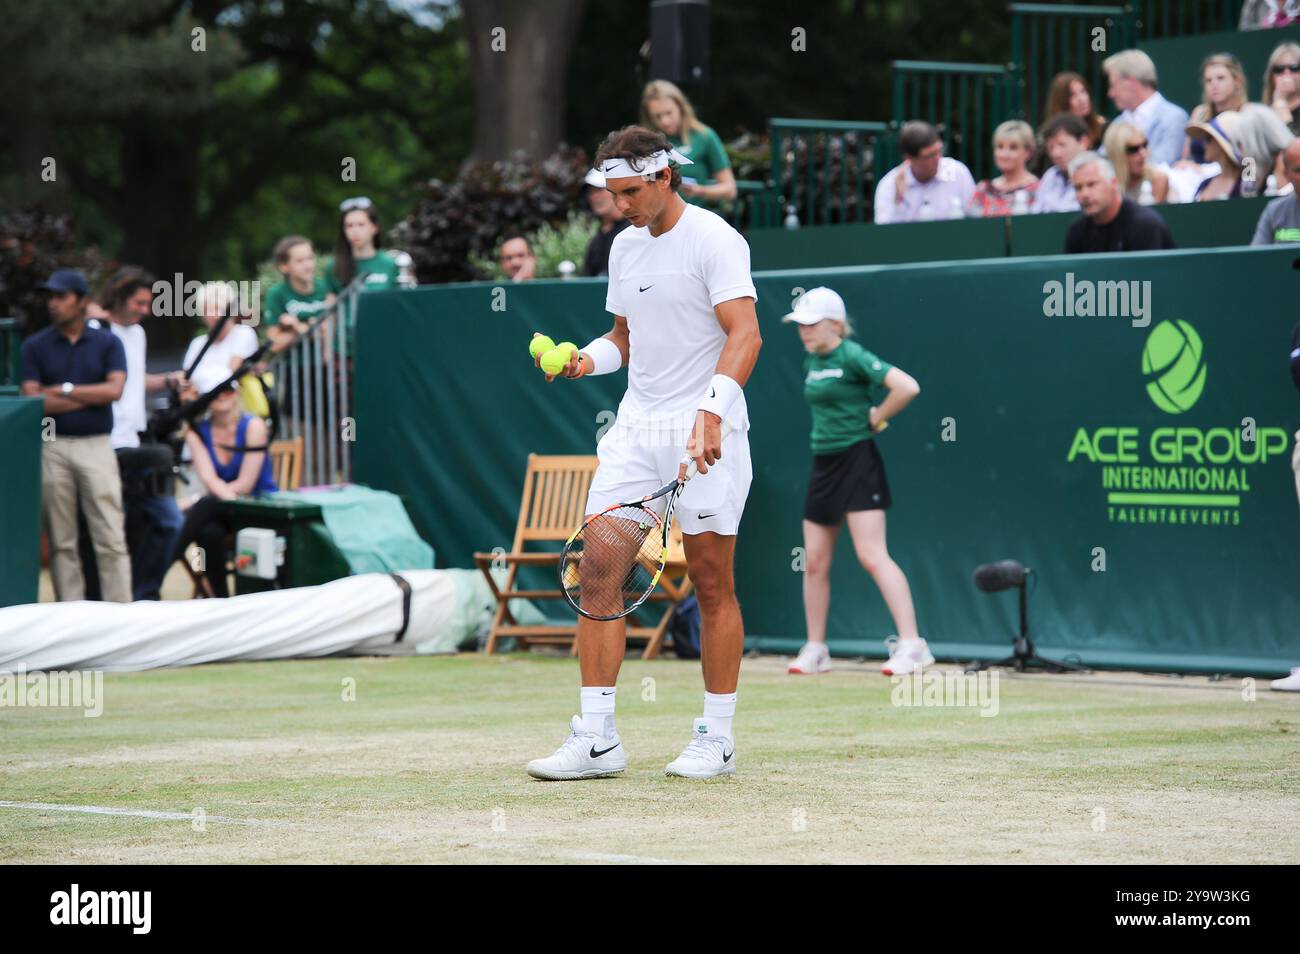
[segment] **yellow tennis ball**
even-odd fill
[[[555,346],[541,355],[540,364],[543,371],[551,375],[559,374],[563,371],[569,360],[569,351]]]
[[[567,349],[574,356],[578,355],[579,350],[578,346],[572,342],[564,341],[554,346],[558,349],[563,350]]]
[[[546,352],[555,348],[556,346],[552,339],[548,336],[539,334],[532,338],[529,345],[529,352],[531,357],[538,358]]]

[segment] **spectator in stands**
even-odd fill
[[[85,315],[90,286],[81,271],[60,268],[40,288],[48,294],[47,306],[52,325],[26,338],[21,346],[21,394],[43,398],[44,411],[53,421],[53,439],[44,441],[42,456],[42,514],[49,541],[51,572],[57,600],[84,600],[85,586],[78,550],[77,506],[84,511],[97,557],[103,596],[114,602],[131,602],[131,566],[125,540],[121,480],[110,436],[113,426],[112,403],[122,398],[127,366],[122,342],[107,330],[87,326]]]
[[[147,428],[146,395],[183,382],[183,372],[147,373],[147,340],[141,321],[151,313],[153,277],[140,268],[126,267],[112,275],[99,298],[109,317],[109,328],[123,346],[127,370],[121,398],[114,403],[111,442],[117,456],[124,504],[126,545],[130,556],[133,600],[160,600],[161,588],[183,519],[172,491],[172,450],[167,446],[139,440]],[[90,591],[90,572],[87,564],[87,587]],[[88,593],[88,598],[98,598],[98,594]]]
[[[1168,174],[1147,164],[1149,145],[1146,135],[1132,123],[1116,121],[1108,127],[1104,137],[1105,151],[1115,169],[1125,197],[1144,205],[1164,203],[1169,200],[1170,182]]]
[[[600,224],[587,246],[581,271],[582,276],[594,277],[607,275],[609,255],[614,239],[629,223],[615,204],[612,196],[606,188],[604,175],[598,169],[591,169],[585,178],[588,204]]]
[[[302,235],[289,235],[278,241],[272,253],[276,267],[284,278],[267,293],[264,314],[267,334],[274,342],[274,350],[281,350],[291,344],[309,325],[311,321],[332,304],[336,296],[329,290],[325,279],[316,275],[316,256],[311,241]]]
[[[1283,153],[1283,165],[1286,178],[1293,188],[1292,194],[1279,196],[1271,201],[1261,214],[1251,245],[1300,242],[1300,138],[1296,138]]]
[[[1243,160],[1241,144],[1241,121],[1239,115],[1229,109],[1204,122],[1190,122],[1187,127],[1188,134],[1204,141],[1206,162],[1217,165],[1218,171],[1206,177],[1198,186],[1191,201],[1197,202],[1241,197],[1243,188],[1242,177]]]
[[[1243,31],[1276,28],[1282,27],[1300,21],[1300,2],[1296,0],[1244,0],[1239,22],[1239,29]]]
[[[731,201],[737,197],[737,185],[725,147],[716,132],[698,119],[689,100],[675,84],[661,79],[647,83],[641,98],[641,125],[664,133],[677,151],[693,160],[691,164],[681,166],[682,183],[678,192],[684,199],[695,204],[705,204]]]
[[[874,221],[880,224],[921,221],[962,217],[975,189],[975,183],[968,168],[958,160],[943,155],[943,144],[935,127],[923,121],[913,121],[903,124],[898,141],[904,161],[885,175],[876,186],[873,209]]]
[[[1005,216],[1029,212],[1039,183],[1039,178],[1028,171],[1027,164],[1034,154],[1035,140],[1032,128],[1024,121],[1012,120],[1001,123],[995,130],[993,137],[995,164],[1002,174],[994,179],[981,181],[976,188],[969,206],[969,214],[973,217]]]
[[[229,529],[219,514],[219,502],[249,495],[258,496],[278,490],[273,474],[268,449],[268,431],[265,422],[255,415],[241,411],[237,383],[223,384],[228,374],[209,366],[195,376],[194,384],[201,395],[221,388],[207,415],[192,429],[187,429],[185,437],[196,475],[206,491],[185,501],[185,520],[172,554],[172,560],[183,558],[185,548],[194,541],[202,548],[204,572],[215,597],[229,596],[226,574],[227,551],[225,539]]]
[[[536,258],[527,239],[520,233],[510,233],[501,243],[498,253],[500,267],[507,277],[516,283],[536,278]]]
[[[327,270],[325,278],[329,291],[337,295],[359,275],[364,289],[397,287],[401,270],[393,259],[376,247],[380,232],[379,218],[370,198],[362,196],[348,199],[340,204],[340,221],[333,261]]]
[[[1175,244],[1165,222],[1154,211],[1124,198],[1114,168],[1108,160],[1093,152],[1083,152],[1070,162],[1069,172],[1084,214],[1068,228],[1065,245],[1065,253],[1123,252],[1176,248]]]
[[[1249,102],[1246,77],[1239,60],[1231,54],[1220,53],[1209,56],[1202,64],[1201,73],[1204,95],[1203,102],[1192,111],[1191,123],[1204,123],[1226,111],[1233,111],[1239,116],[1240,142],[1243,161],[1242,194],[1251,195],[1261,191],[1268,176],[1278,167],[1277,157],[1294,136],[1273,110],[1261,104]],[[1203,165],[1208,161],[1205,156],[1206,139],[1188,135],[1182,158]]]
[[[1036,191],[1032,212],[1045,213],[1079,211],[1079,205],[1068,172],[1069,164],[1074,157],[1095,145],[1090,139],[1085,121],[1071,114],[1060,114],[1048,121],[1039,134],[1052,165],[1044,174]]]
[[[1300,44],[1287,42],[1278,46],[1271,54],[1265,69],[1262,102],[1270,106],[1279,119],[1285,124],[1293,135],[1300,135]]]
[[[1096,110],[1087,83],[1079,73],[1066,71],[1059,73],[1054,77],[1050,86],[1043,121],[1047,122],[1060,114],[1073,114],[1085,122],[1089,143],[1094,146],[1102,142],[1106,121]]]
[[[1157,75],[1155,65],[1146,53],[1133,49],[1115,53],[1102,63],[1109,80],[1109,96],[1121,112],[1117,119],[1134,123],[1147,135],[1150,145],[1150,162],[1157,164],[1172,164],[1181,158],[1188,114],[1180,107],[1168,101],[1157,89]]]
[[[203,321],[209,330],[209,334],[199,336],[191,341],[184,358],[183,369],[191,379],[203,369],[214,368],[227,374],[256,352],[259,346],[258,336],[251,326],[242,322],[238,312],[238,301],[231,285],[223,282],[209,282],[204,285],[198,296]],[[204,351],[210,335],[219,323],[221,326],[210,346]],[[191,367],[202,351],[203,356],[197,367]],[[228,319],[222,322],[222,318],[228,315]],[[187,395],[193,397],[192,389]]]

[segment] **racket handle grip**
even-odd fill
[[[687,453],[682,459],[681,463],[686,464],[685,481],[688,481],[698,473],[698,465],[696,460]],[[724,420],[721,426],[721,440],[725,440],[734,429],[730,423]]]

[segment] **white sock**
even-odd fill
[[[580,692],[581,718],[584,729],[598,734],[604,738],[609,738],[613,733],[613,718],[615,710],[616,687],[594,687],[582,686]]]
[[[704,709],[703,718],[709,735],[720,736],[734,739],[732,725],[736,707],[737,693],[711,693],[706,691],[704,695]]]

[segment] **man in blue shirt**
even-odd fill
[[[131,602],[131,566],[125,540],[120,473],[110,437],[113,426],[112,403],[121,398],[126,376],[126,356],[120,340],[108,331],[88,326],[85,319],[90,287],[81,271],[61,268],[41,287],[47,294],[51,326],[28,337],[22,344],[21,394],[42,398],[46,415],[42,431],[42,513],[49,539],[51,574],[57,600],[84,600],[85,584],[78,549],[77,504],[86,516],[97,559],[103,596],[110,601]]]
[[[1189,114],[1158,92],[1156,67],[1150,57],[1140,50],[1130,49],[1114,54],[1102,62],[1110,84],[1108,94],[1121,112],[1116,121],[1131,122],[1144,132],[1148,140],[1149,165],[1171,165],[1181,158]],[[1123,161],[1122,157],[1107,157],[1113,162]]]

